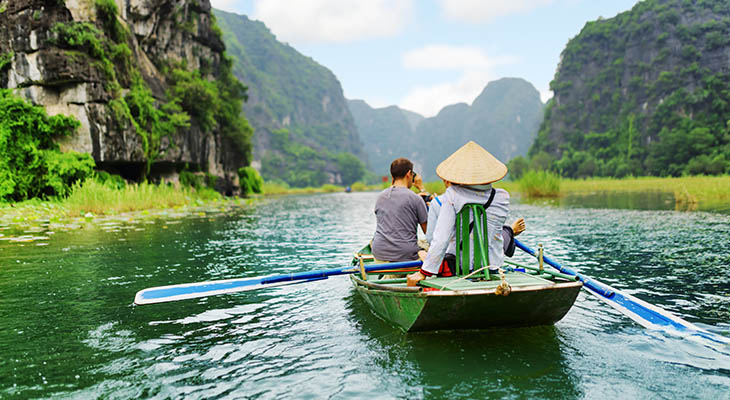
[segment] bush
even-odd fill
[[[257,170],[252,167],[248,166],[247,167],[243,167],[238,170],[239,179],[239,183],[241,188],[241,193],[245,195],[253,193],[262,193],[263,187],[263,180],[261,176]]]
[[[14,201],[18,201],[43,196],[66,195],[69,191],[69,187],[75,182],[93,174],[94,162],[90,155],[73,152],[61,153],[54,141],[55,138],[72,135],[79,125],[78,121],[71,117],[59,115],[49,117],[42,107],[35,106],[16,96],[9,90],[0,90],[0,199]]]
[[[508,166],[509,176],[510,180],[519,180],[522,176],[529,168],[529,163],[526,158],[521,156],[517,156],[509,161],[507,165]]]
[[[340,172],[343,185],[350,185],[363,177],[365,171],[365,167],[362,161],[352,154],[343,152],[337,155],[337,160],[338,168]]]
[[[43,177],[43,185],[47,194],[52,195],[65,196],[69,194],[72,186],[75,182],[80,181],[94,174],[95,162],[89,154],[83,154],[75,152],[62,153],[54,150],[42,150],[46,172]]]
[[[527,171],[518,182],[521,192],[528,197],[557,197],[560,193],[560,178],[557,174],[547,171]]]
[[[321,186],[321,190],[326,193],[341,192],[344,190],[342,187],[332,184],[325,184]]]
[[[179,175],[179,181],[182,186],[185,186],[194,188],[199,191],[202,187],[202,177],[192,172],[188,171],[182,171]]]
[[[126,186],[126,181],[121,176],[117,175],[113,175],[105,171],[97,171],[96,176],[96,181],[102,184],[105,184],[109,186],[118,190],[124,189]]]

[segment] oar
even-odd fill
[[[651,329],[673,329],[682,333],[699,336],[714,342],[724,344],[730,344],[730,338],[712,333],[678,317],[663,309],[653,305],[596,280],[576,272],[569,268],[563,266],[543,254],[543,261],[565,274],[578,277],[583,283],[585,288],[602,300],[644,327]],[[532,256],[537,257],[534,250],[515,239],[515,245]]]
[[[331,276],[349,274],[360,272],[360,267],[344,267],[339,268],[269,276],[211,281],[164,286],[143,289],[136,294],[134,303],[140,305],[169,302],[258,289],[262,288],[315,281],[325,279]],[[365,272],[383,273],[402,272],[422,265],[422,261],[410,261],[382,264],[374,264],[364,267]]]

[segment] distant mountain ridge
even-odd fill
[[[425,118],[415,113],[394,106],[374,109],[361,100],[350,100],[348,103],[370,158],[372,169],[379,175],[389,175],[389,162],[398,157],[407,157],[413,161],[418,171],[428,180],[436,180],[435,167],[457,149],[470,140],[476,141],[504,163],[517,156],[525,156],[534,139],[543,117],[543,105],[538,92],[533,85],[521,78],[504,78],[489,83],[471,105],[461,103],[445,106],[435,117]]]
[[[413,150],[413,144],[416,138],[414,128],[425,118],[416,113],[408,112],[395,106],[374,109],[362,100],[348,100],[348,105],[364,144],[364,148],[368,155],[370,169],[380,176],[389,176],[389,164],[396,158],[411,155]]]
[[[364,162],[367,158],[338,80],[331,71],[287,45],[278,41],[262,22],[251,20],[243,15],[214,10],[228,53],[234,60],[233,72],[248,88],[249,99],[243,107],[254,129],[254,166],[258,168],[266,180],[282,180],[293,186],[318,186],[324,183],[350,184],[353,179],[360,179],[364,170],[358,159]]]

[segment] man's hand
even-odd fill
[[[421,192],[425,192],[425,189],[423,183],[422,178],[420,175],[416,175],[415,179],[414,177],[413,185]]]
[[[407,286],[417,286],[417,283],[422,280],[425,279],[425,275],[424,275],[419,271],[416,272],[412,274],[408,275],[407,276]]]

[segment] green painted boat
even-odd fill
[[[553,324],[563,318],[573,305],[582,286],[581,282],[574,277],[534,267],[509,263],[513,266],[503,268],[502,273],[472,274],[450,277],[431,277],[421,282],[419,287],[407,287],[405,275],[411,271],[387,275],[362,273],[349,276],[356,290],[375,313],[383,319],[407,332],[444,330],[480,329],[492,327],[515,327]],[[354,256],[353,265],[373,266],[375,262],[368,245]],[[498,288],[503,282],[510,288],[505,291]]]

